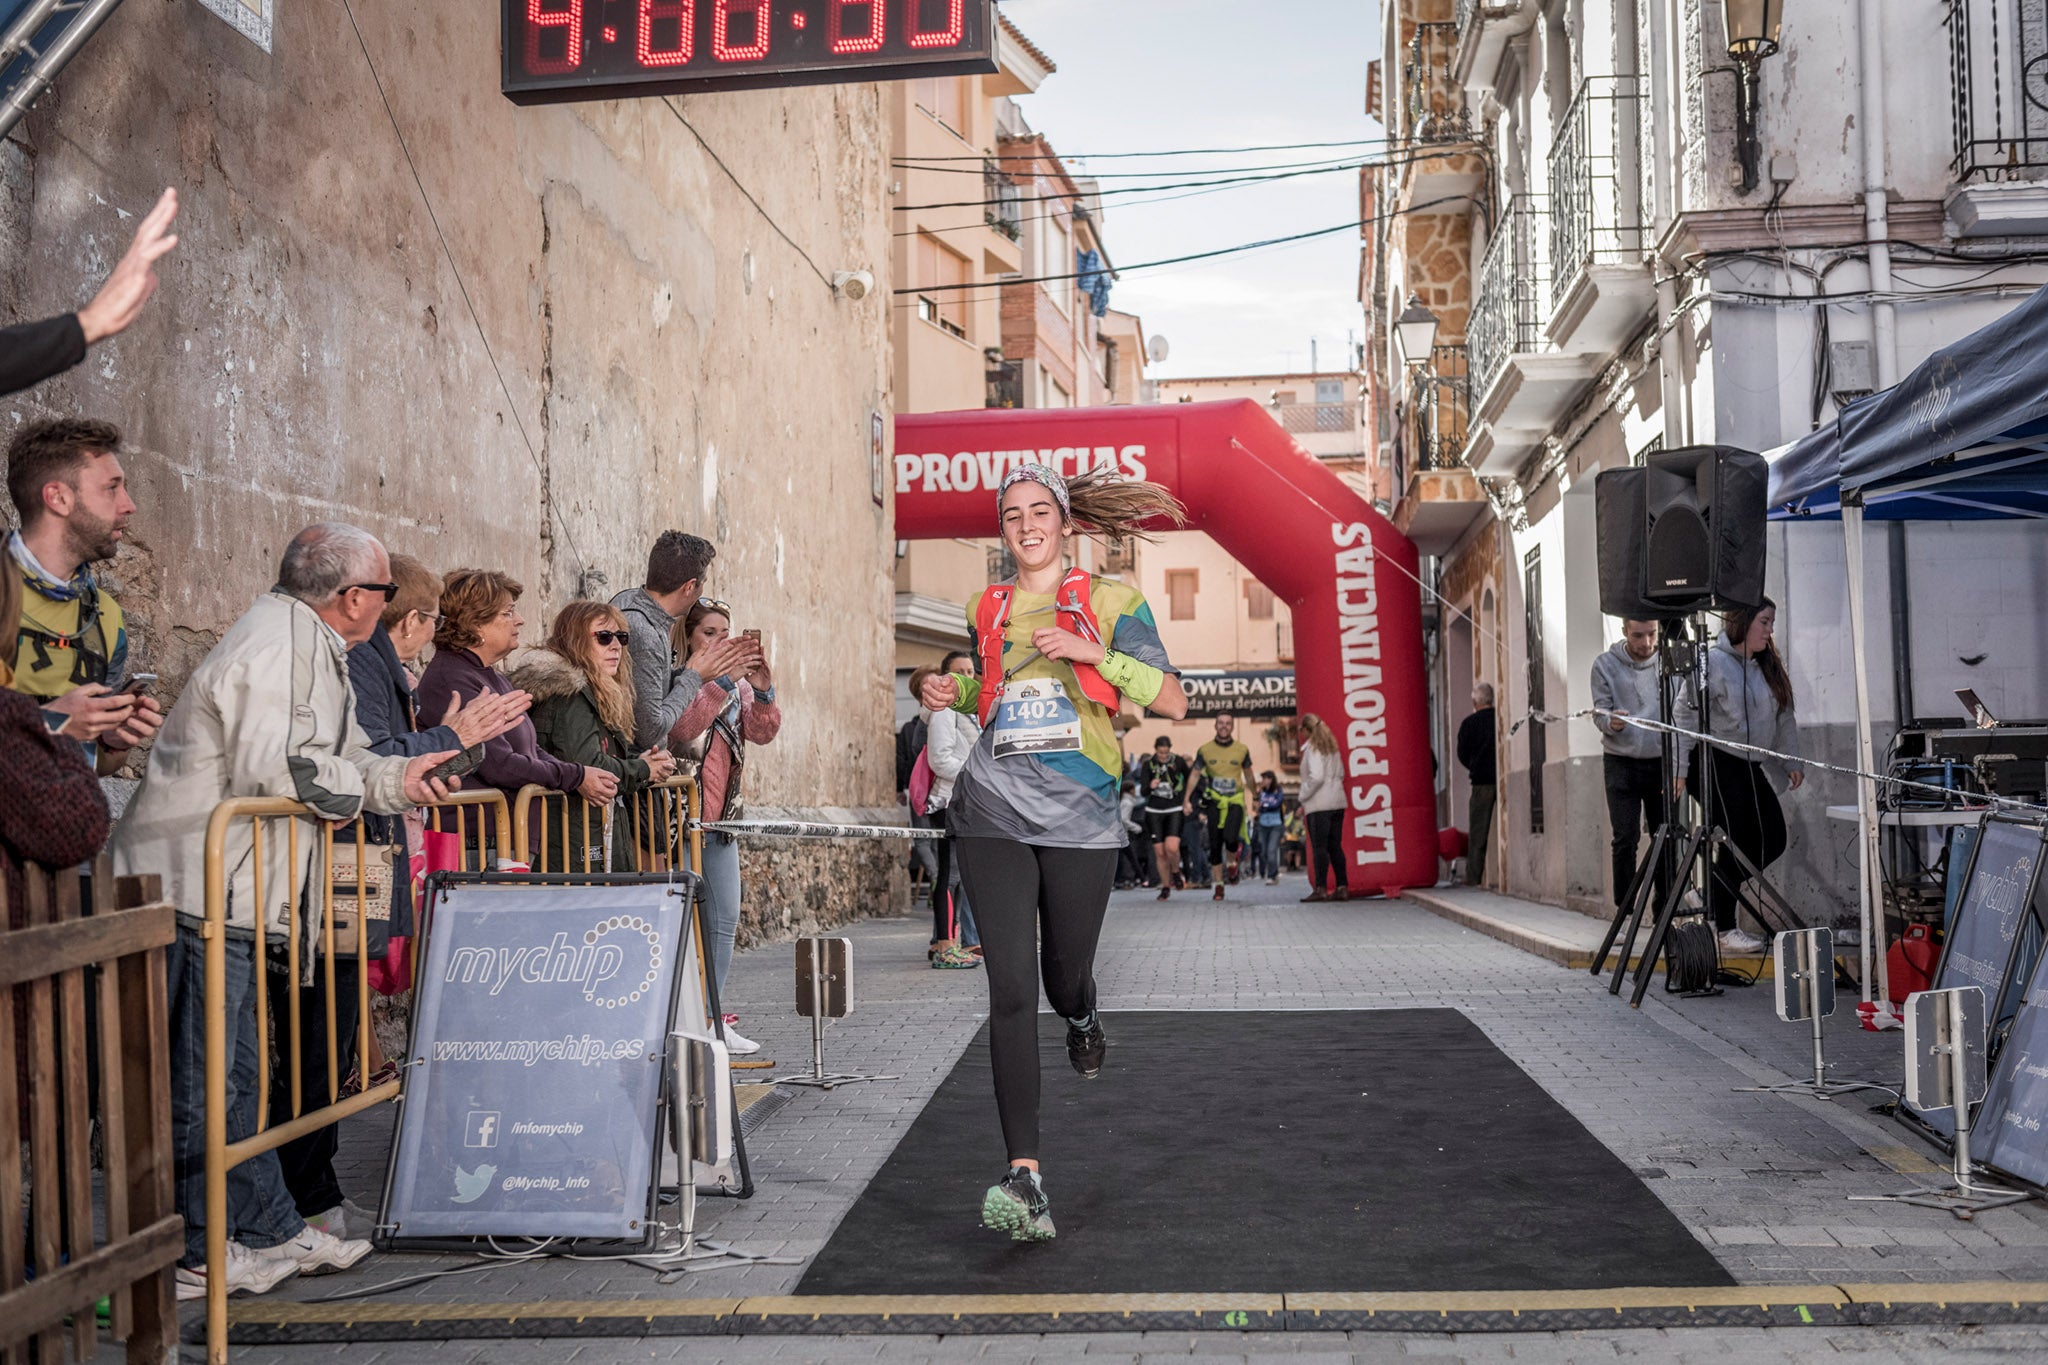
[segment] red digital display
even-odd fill
[[[959,72],[990,72],[996,70],[994,0],[502,0],[503,92],[517,103],[616,98],[716,89],[896,79]]]

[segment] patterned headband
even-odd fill
[[[1003,496],[1012,485],[1027,481],[1039,483],[1053,494],[1061,509],[1063,521],[1071,520],[1071,503],[1066,480],[1052,469],[1038,463],[1026,462],[1008,472],[999,484],[998,495],[999,515]]]

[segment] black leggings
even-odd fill
[[[964,888],[973,906],[981,937],[990,999],[990,1049],[998,1111],[1010,1161],[1038,1158],[1040,1087],[1036,975],[1042,975],[1046,996],[1056,1013],[1069,1020],[1086,1018],[1097,1007],[1093,963],[1116,867],[1117,850],[1036,847],[1004,839],[965,836],[956,841]]]
[[[1787,848],[1787,833],[1781,806],[1767,773],[1761,765],[1715,749],[1711,754],[1713,786],[1710,822],[1722,829],[1760,872],[1768,868]],[[1716,929],[1723,931],[1737,927],[1738,891],[1748,875],[1725,848],[1715,856],[1706,896]],[[1693,792],[1699,792],[1695,759]]]
[[[933,914],[932,942],[956,942],[960,937],[956,899],[953,889],[953,841],[949,838],[934,841],[936,848],[936,866],[930,903]],[[942,830],[947,828],[946,810],[942,808],[931,816],[931,823]]]
[[[1321,890],[1325,885],[1326,875],[1333,879],[1332,889],[1348,889],[1347,871],[1342,848],[1342,822],[1344,813],[1341,809],[1310,812],[1305,815],[1307,840],[1313,859],[1312,889]]]
[[[1225,861],[1226,852],[1233,855],[1239,853],[1243,845],[1246,806],[1242,800],[1235,799],[1224,801],[1211,794],[1204,797],[1209,817],[1210,835],[1208,849],[1210,865],[1219,870]],[[1215,879],[1220,881],[1220,872]]]

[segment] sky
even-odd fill
[[[1370,0],[1003,0],[1002,10],[1059,68],[1034,94],[1018,97],[1026,118],[1079,174],[1104,174],[1103,188],[1217,178],[1241,167],[1362,159],[1371,146],[1225,156],[1209,155],[1137,160],[1103,159],[1100,154],[1368,139],[1381,131],[1364,113],[1366,63],[1378,51],[1377,5]],[[1320,369],[1347,368],[1346,348],[1363,330],[1356,294],[1360,239],[1355,229],[1295,244],[1152,270],[1126,270],[1132,265],[1358,221],[1358,171],[1346,169],[1146,204],[1144,195],[1110,195],[1105,201],[1104,230],[1110,257],[1121,272],[1110,305],[1140,315],[1148,336],[1165,336],[1170,355],[1146,371],[1155,379],[1308,369],[1314,340]],[[1182,174],[1129,179],[1106,176],[1162,169]]]

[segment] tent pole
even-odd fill
[[[1878,846],[1876,789],[1872,777],[1857,778],[1859,899],[1862,1000],[1871,1002],[1873,979],[1888,1000],[1882,906],[1877,880],[1881,865]],[[1865,600],[1863,510],[1860,501],[1844,495],[1842,513],[1848,580],[1849,629],[1856,705],[1857,768],[1866,774],[1874,771],[1871,707],[1865,659]]]

